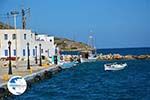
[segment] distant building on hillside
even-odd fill
[[[36,55],[36,51],[37,53],[38,58],[39,56],[39,44],[41,44],[41,55],[47,57],[53,57],[51,56],[55,55],[55,51],[54,36],[40,35],[36,34],[31,32],[31,30],[15,29],[17,30],[11,29],[0,29],[0,58],[7,58],[8,56],[8,41],[11,41],[11,55],[12,57],[27,58],[27,43],[29,43],[30,53],[30,58],[34,58]],[[37,47],[37,52],[36,49],[36,45]]]

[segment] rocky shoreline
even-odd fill
[[[139,60],[143,60],[150,59],[150,54],[142,55],[127,55],[113,54],[107,54],[105,55],[102,54],[98,55],[98,60],[137,60],[135,59]]]

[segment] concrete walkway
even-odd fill
[[[32,66],[31,64],[31,69],[29,70],[27,70],[27,63],[24,61],[19,61],[17,65],[17,67],[12,67],[12,70],[13,74],[12,75],[8,75],[8,66],[4,66],[0,65],[0,86],[3,84],[7,83],[7,81],[8,81],[10,77],[18,75],[24,77],[30,75],[34,73],[36,73],[45,69],[47,69],[51,67],[57,67],[53,65],[51,65],[43,64],[43,66],[39,66],[34,64],[31,62]]]

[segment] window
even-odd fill
[[[16,39],[16,34],[13,34],[12,37],[13,40]]]
[[[4,40],[8,40],[8,34],[4,34]]]
[[[33,49],[33,56],[35,56],[35,49]]]
[[[51,42],[52,42],[51,38],[50,41]]]
[[[28,35],[24,34],[24,39],[26,40],[27,37],[26,36]]]
[[[14,50],[14,56],[16,56],[16,50]]]
[[[25,50],[24,48],[23,50],[23,56],[25,56],[26,55]]]
[[[8,56],[8,50],[3,51],[5,52],[5,56]]]

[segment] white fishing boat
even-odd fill
[[[120,63],[120,64],[115,62],[116,63],[104,64],[104,69],[105,71],[110,70],[120,70],[124,69],[127,65],[126,63],[122,63],[124,64]]]
[[[81,52],[82,57],[81,58],[81,63],[88,62],[95,62],[96,61],[98,57],[97,58],[96,46],[94,45],[95,39],[94,41],[95,37],[94,39],[92,29],[89,36],[88,44],[92,49],[93,47],[93,50],[87,51],[85,51]]]
[[[81,62],[81,63],[90,62],[89,59],[85,58],[80,58]]]
[[[81,62],[81,63],[90,62],[95,62],[97,59],[97,57],[88,57],[88,59],[86,58],[80,58]]]
[[[96,53],[92,54],[94,53],[90,52],[89,55],[88,59],[90,63],[91,62],[95,62],[98,58]]]
[[[82,52],[81,55],[82,55],[80,59],[81,61],[81,63],[88,62],[95,62],[96,61],[98,57],[97,56],[95,52],[93,55],[92,51],[87,51],[89,52]]]

